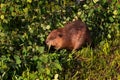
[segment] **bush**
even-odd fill
[[[119,43],[120,39],[120,4],[119,0],[85,0],[81,1],[75,0],[77,1],[63,0],[51,0],[53,1],[47,0],[48,1],[42,0],[39,1],[35,0],[14,0],[10,1],[6,0],[1,0],[0,25],[0,75],[1,73],[0,79],[3,80],[11,79],[16,80],[24,79],[27,80],[47,80],[56,79],[59,77],[60,80],[65,80],[94,79],[120,79],[120,58],[119,60],[120,54],[120,47]],[[46,46],[45,41],[46,37],[49,33],[52,30],[63,26],[66,22],[71,21],[75,19],[81,19],[87,24],[91,32],[91,35],[93,40],[94,48],[90,47],[84,47],[80,50],[74,53],[66,50],[54,51],[49,51]]]

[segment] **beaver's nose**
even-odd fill
[[[46,40],[46,45],[48,42],[48,40]]]

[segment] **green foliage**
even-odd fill
[[[119,44],[120,38],[120,0],[87,0],[79,2],[79,0],[74,1],[68,0],[10,0],[12,1],[6,0],[1,0],[0,3],[1,8],[0,15],[0,79],[3,80],[13,79],[14,80],[52,80],[50,79],[58,80],[56,79],[63,80],[79,80],[83,79],[94,80],[101,79],[99,80],[109,79],[114,80],[120,79],[120,42]],[[87,24],[90,30],[93,42],[94,48],[89,46],[83,48],[76,52],[72,52],[64,50],[56,51],[49,51],[45,43],[46,36],[48,35],[51,30],[61,27],[67,22],[80,18]]]

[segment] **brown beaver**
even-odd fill
[[[46,40],[46,44],[49,46],[52,46],[56,49],[63,49],[76,50],[80,48],[82,48],[80,47],[87,43],[90,44],[91,44],[91,39],[89,31],[86,25],[80,20],[75,20],[77,21],[70,22],[66,24],[65,24],[64,28],[61,28],[53,30],[48,36]]]

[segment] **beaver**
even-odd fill
[[[68,24],[65,24],[63,28],[59,28],[52,31],[50,33],[47,38],[45,42],[46,42],[46,43],[49,47],[52,46],[56,49],[58,50],[59,49],[64,49],[73,50],[77,50],[83,46],[83,45],[89,43],[87,44],[91,44],[91,39],[89,30],[85,23],[84,23],[80,20],[75,20],[75,21],[67,23]]]

